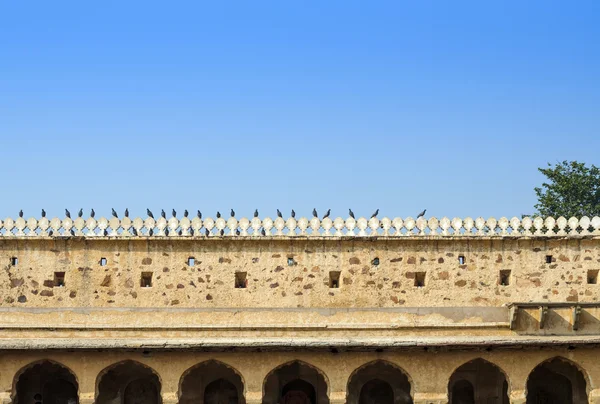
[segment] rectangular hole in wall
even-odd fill
[[[590,284],[597,284],[599,270],[588,270],[587,277],[587,283]]]
[[[288,266],[292,266],[295,265],[295,261],[293,257],[288,257],[287,260]]]
[[[54,272],[54,287],[64,287],[65,285],[65,272]]]
[[[340,273],[342,273],[339,271],[330,271],[329,274],[329,288],[339,288]]]
[[[552,255],[547,255],[546,254],[545,259],[546,264],[548,264],[552,263],[552,259],[553,259]]]
[[[459,265],[465,265],[466,261],[466,259],[464,255],[459,255],[458,257]]]
[[[510,283],[511,270],[500,270],[499,277],[499,285],[503,286],[507,286],[511,284]]]
[[[102,257],[99,262],[100,264],[100,266],[106,266],[107,264],[107,259],[103,257]]]
[[[187,261],[187,265],[192,267],[195,266],[195,257],[188,257]]]
[[[10,260],[11,265],[14,266],[18,265],[18,258],[16,257],[11,257]]]
[[[143,272],[141,276],[141,287],[146,288],[152,287],[152,279],[153,273],[151,272]]]
[[[424,287],[425,285],[426,272],[416,272],[415,275],[414,282],[414,286],[417,287]]]
[[[235,288],[247,288],[248,281],[247,280],[247,272],[236,272],[235,275]]]

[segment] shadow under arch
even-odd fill
[[[11,397],[12,403],[17,404],[36,402],[41,402],[53,404],[78,404],[78,381],[76,375],[71,369],[59,362],[48,359],[37,360],[24,366],[16,372],[13,378],[13,385]]]
[[[245,404],[245,382],[240,372],[232,366],[217,360],[211,359],[196,364],[187,369],[182,375],[179,381],[178,395],[179,399],[179,404],[191,404],[199,402],[206,404],[228,403],[231,404]]]
[[[95,404],[112,404],[115,402],[122,404],[162,404],[161,391],[161,381],[157,372],[149,366],[134,360],[125,360],[110,365],[102,370],[98,375],[96,379],[96,395]]]
[[[347,404],[371,404],[375,403],[390,404],[413,404],[413,382],[409,374],[399,366],[394,363],[384,360],[375,360],[364,364],[353,371],[348,380],[346,400]]]
[[[329,381],[326,375],[318,368],[306,362],[299,360],[292,360],[279,365],[270,371],[265,378],[263,385],[263,397],[262,404],[329,404]]]
[[[453,372],[449,379],[448,386],[448,399],[449,404],[486,404],[490,403],[499,404],[509,404],[509,380],[505,372],[496,364],[482,358],[475,358],[457,367]]]
[[[557,356],[545,360],[538,364],[530,373],[527,379],[526,388],[526,404],[536,404],[540,402],[546,404],[584,404],[588,403],[588,395],[590,388],[590,381],[589,377],[583,368],[578,364],[568,359],[561,356]]]

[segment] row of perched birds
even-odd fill
[[[324,219],[329,217],[331,213],[331,209],[328,209],[322,218]],[[378,208],[371,216],[371,218],[376,218],[380,212]],[[112,217],[119,218],[118,214],[114,208],[112,210]],[[147,215],[152,218],[154,218],[153,212],[149,209],[147,209]],[[71,214],[69,210],[65,208],[65,213],[66,217],[71,218]],[[349,208],[349,216],[355,219],[355,213]],[[426,213],[426,209],[417,215],[417,218],[423,217]],[[283,215],[279,209],[277,209],[277,216],[283,219]],[[318,217],[318,213],[316,209],[312,210],[313,217]],[[129,217],[129,210],[126,208],[124,212],[124,217]],[[78,212],[78,217],[82,217],[84,213],[82,208]],[[95,217],[95,212],[92,208],[89,216],[93,218]],[[166,213],[163,208],[161,211],[161,217],[166,218]],[[41,217],[46,217],[46,211],[42,208],[41,213]],[[197,209],[197,217],[201,219],[202,215],[201,211]],[[296,213],[292,208],[291,213],[291,217],[296,218]],[[189,213],[188,210],[184,210],[183,217],[188,217]],[[177,213],[174,208],[172,211],[172,217],[177,217]],[[231,217],[235,217],[235,211],[231,208],[230,215]],[[258,218],[259,214],[258,209],[256,209],[253,216]],[[23,210],[19,210],[19,218],[24,216]],[[217,211],[216,216],[218,219],[222,217],[221,213]]]

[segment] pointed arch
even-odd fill
[[[17,371],[13,379],[12,402],[16,404],[39,401],[52,404],[57,403],[68,402],[74,404],[78,403],[78,380],[74,372],[69,368],[61,363],[47,359],[43,359],[28,364]]]
[[[543,361],[536,366],[530,373],[527,379],[526,388],[526,403],[536,403],[541,399],[550,404],[556,403],[565,404],[584,404],[588,402],[588,395],[590,388],[590,384],[589,377],[583,368],[576,363],[564,357],[558,356]]]
[[[245,404],[245,383],[241,373],[231,366],[223,362],[212,359],[194,365],[186,370],[182,375],[179,382],[179,390],[178,395],[180,404],[190,404],[201,401],[207,404],[214,401],[234,403]]]
[[[476,358],[457,367],[453,372],[449,379],[448,386],[448,398],[450,404],[466,404],[473,403],[475,404],[492,402],[500,404],[509,404],[509,380],[504,371],[496,364],[482,358]]]
[[[111,365],[102,370],[98,375],[96,379],[96,404],[111,404],[115,399],[119,400],[122,404],[161,404],[162,400],[161,395],[161,381],[157,372],[150,367],[142,363],[132,360],[124,360]]]
[[[279,365],[268,373],[263,383],[263,404],[270,404],[294,402],[300,402],[314,404],[329,404],[329,381],[326,375],[318,368],[306,362],[299,360],[292,360]]]
[[[362,365],[353,371],[348,380],[347,387],[347,404],[368,404],[373,402],[395,404],[413,404],[413,383],[409,374],[399,366],[391,362],[384,360],[375,360]]]

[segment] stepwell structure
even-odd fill
[[[207,218],[174,218],[5,219],[0,221],[0,402],[21,404],[246,403],[324,404],[557,403],[600,403],[600,218],[401,219]]]

